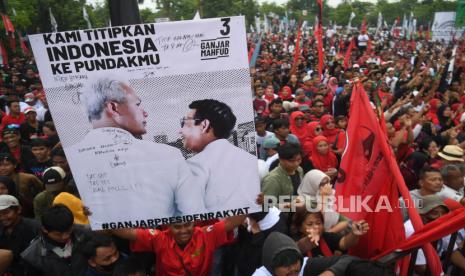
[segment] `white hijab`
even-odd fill
[[[321,201],[320,192],[320,183],[326,178],[330,178],[325,173],[319,170],[314,169],[306,173],[297,191],[298,195],[306,197],[306,203],[309,199],[312,202],[317,202]],[[324,222],[324,226],[327,231],[339,222],[339,215],[335,210],[334,212],[333,206],[329,206],[325,205],[325,209],[323,210]],[[335,192],[333,188],[332,193],[334,196]]]

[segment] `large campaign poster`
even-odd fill
[[[243,16],[202,20],[146,24],[33,35],[29,37],[44,87],[52,116],[83,202],[91,211],[90,221],[92,229],[103,229],[127,227],[152,227],[156,225],[226,217],[260,211],[255,201],[260,189],[255,146],[251,86],[247,57],[245,25]]]

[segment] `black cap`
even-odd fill
[[[64,180],[66,174],[63,169],[59,168],[61,167],[53,166],[55,167],[51,167],[45,170],[42,178],[45,185],[49,184],[53,184],[58,183]]]

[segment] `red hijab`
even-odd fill
[[[433,124],[438,125],[440,124],[439,120],[437,116],[437,112],[441,104],[441,101],[438,99],[431,99],[429,102],[430,108],[427,113],[426,116],[428,118],[432,121]]]
[[[306,155],[311,152],[311,148],[312,140],[309,129],[305,121],[303,123],[301,127],[297,126],[295,120],[297,117],[301,117],[305,118],[305,116],[303,112],[299,111],[296,111],[291,113],[290,118],[290,128],[289,128],[292,134],[296,135],[301,145],[305,155]]]
[[[327,138],[323,136],[318,136],[313,139],[312,151],[312,155],[310,159],[312,163],[314,168],[320,170],[324,172],[328,171],[328,169],[333,168],[337,168],[338,164],[338,161],[336,155],[332,152]],[[328,152],[324,155],[320,154],[317,149],[319,143],[323,141],[327,143],[328,143]]]
[[[313,140],[317,135],[318,134],[315,134],[316,129],[319,125],[320,127],[320,123],[316,121],[312,121],[314,122],[311,122],[307,124],[310,138]]]
[[[281,90],[278,95],[280,99],[281,98],[284,101],[292,101],[293,99],[292,95],[292,91],[290,87],[288,86],[283,86]],[[285,98],[282,93],[283,90],[285,90],[289,93],[288,94]]]
[[[324,115],[323,115],[320,120],[320,125],[322,126],[323,132],[322,134],[328,139],[330,144],[334,144],[336,139],[336,137],[340,131],[340,129],[336,128],[336,126],[335,125],[333,129],[328,129],[326,123],[331,120],[335,122],[335,120],[333,116],[328,114]]]

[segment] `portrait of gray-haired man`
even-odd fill
[[[81,98],[86,109],[89,121],[94,128],[109,127],[114,127],[121,128],[131,133],[134,137],[139,138],[146,133],[146,120],[148,113],[143,109],[141,99],[129,85],[123,82],[116,80],[103,78],[95,82],[82,93]]]
[[[128,83],[109,78],[101,78],[90,83],[83,90],[80,98],[92,128],[80,142],[66,149],[72,172],[84,201],[92,209],[91,225],[109,222],[119,222],[123,218],[129,218],[133,221],[151,218],[164,218],[180,215],[204,213],[204,203],[201,188],[191,184],[192,174],[179,150],[173,147],[139,139],[146,133],[148,113],[144,110],[141,99],[136,92]]]

